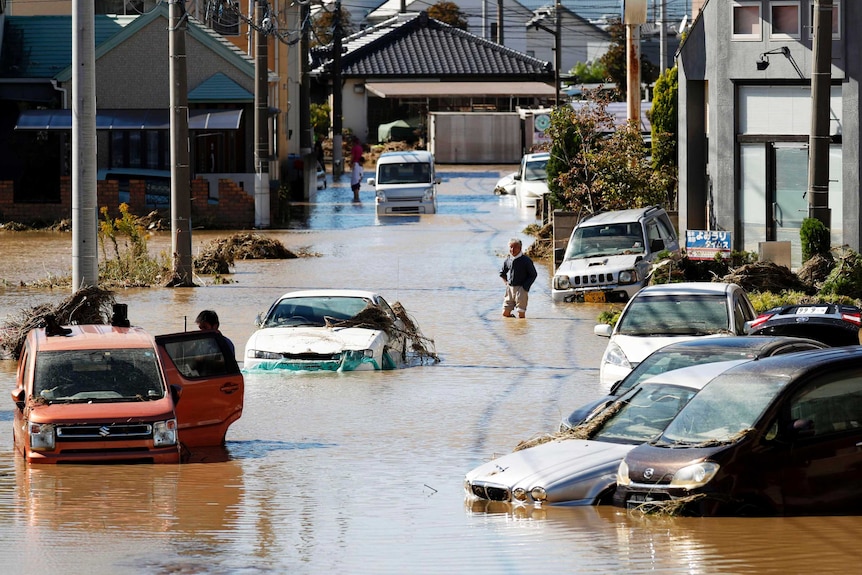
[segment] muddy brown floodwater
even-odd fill
[[[331,374],[247,374],[245,412],[227,435],[228,461],[167,466],[27,466],[12,452],[12,402],[7,392],[0,401],[0,560],[3,574],[213,573],[369,574],[672,573],[842,573],[859,572],[862,517],[739,519],[637,518],[615,508],[487,509],[465,503],[462,480],[468,470],[534,435],[554,430],[563,413],[605,392],[598,384],[598,362],[606,341],[591,334],[600,306],[552,303],[549,288],[551,268],[542,263],[525,321],[499,318],[503,286],[497,274],[510,239],[535,220],[515,207],[513,198],[493,196],[494,182],[512,166],[443,167],[438,215],[376,219],[372,192],[364,185],[361,204],[352,204],[346,178],[323,191],[312,204],[297,206],[288,229],[265,231],[295,251],[305,247],[320,257],[278,261],[239,261],[229,284],[179,289],[154,288],[119,291],[117,301],[128,304],[131,321],[157,334],[184,330],[203,307],[220,313],[223,329],[241,354],[256,317],[279,295],[295,288],[352,287],[374,290],[404,305],[426,335],[434,339],[442,363],[386,372]],[[71,233],[0,233],[0,320],[43,301],[58,302],[70,293],[19,288],[19,282],[71,271]],[[16,362],[0,360],[0,391],[13,388]],[[151,237],[151,253],[170,248],[169,234]],[[195,232],[194,249],[226,233]]]

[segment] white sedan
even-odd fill
[[[329,290],[322,289],[290,292],[280,297],[257,321],[259,329],[252,334],[245,347],[243,370],[342,371],[391,369],[403,366],[406,355],[406,341],[403,322],[388,303],[377,293],[359,290]]]

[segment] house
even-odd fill
[[[429,125],[429,114],[441,112],[446,113],[472,114],[505,113],[517,117],[517,108],[542,107],[554,100],[553,71],[550,63],[528,56],[428,17],[425,12],[398,14],[387,20],[344,38],[340,66],[344,128],[368,141],[377,141],[377,126],[403,119],[425,136]],[[330,45],[312,49],[311,77],[317,80],[315,89],[318,98],[330,95],[334,74]],[[471,129],[461,129],[457,134],[447,131],[437,133],[460,137],[468,145],[480,145]],[[518,159],[522,151],[518,133],[509,134]],[[469,154],[460,158],[459,163],[476,162],[476,157]]]
[[[801,265],[800,226],[809,213],[808,182],[808,147],[812,121],[811,83],[814,0],[705,0],[679,51],[679,229],[726,230],[732,232],[733,249],[759,253],[765,242],[790,242],[790,265],[794,267]],[[833,0],[831,86],[829,105],[829,200],[832,246],[847,245],[858,251],[862,245],[860,225],[860,170],[862,155],[860,144],[860,80],[862,72],[862,3],[854,0]]]
[[[5,181],[2,197],[11,197],[14,203],[38,205],[44,219],[54,219],[48,206],[56,204],[58,213],[65,212],[71,172],[72,22],[71,15],[21,16],[4,15],[2,54],[0,65],[0,126],[4,126],[0,144],[0,181]],[[170,96],[167,5],[160,4],[141,16],[103,15],[95,16],[97,127],[97,168],[103,172],[135,171],[154,175],[154,180],[170,174]],[[253,215],[253,170],[255,65],[252,59],[213,30],[190,17],[186,38],[191,173],[204,184],[192,187],[203,194],[202,207],[219,198],[224,187],[231,188],[222,199],[238,200],[242,206],[233,206],[232,213],[248,213],[243,194],[251,198]],[[6,219],[26,208],[0,204],[0,211]],[[208,219],[213,210],[206,208]]]

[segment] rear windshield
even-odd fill
[[[700,294],[678,295],[665,295],[634,298],[620,319],[617,330],[617,334],[642,336],[651,335],[704,335],[730,332],[729,310],[726,296],[722,294]]]
[[[51,402],[128,401],[141,401],[161,399],[166,395],[154,349],[145,348],[126,349],[68,350],[48,352],[38,352],[36,359],[34,377],[34,397]]]

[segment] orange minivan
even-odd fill
[[[244,380],[231,349],[217,331],[194,331],[154,337],[139,327],[128,327],[128,320],[117,325],[74,325],[32,329],[26,338],[19,361],[17,385],[11,394],[15,404],[13,432],[15,448],[31,463],[92,463],[111,462],[178,463],[196,448],[223,446],[228,427],[242,415]]]

